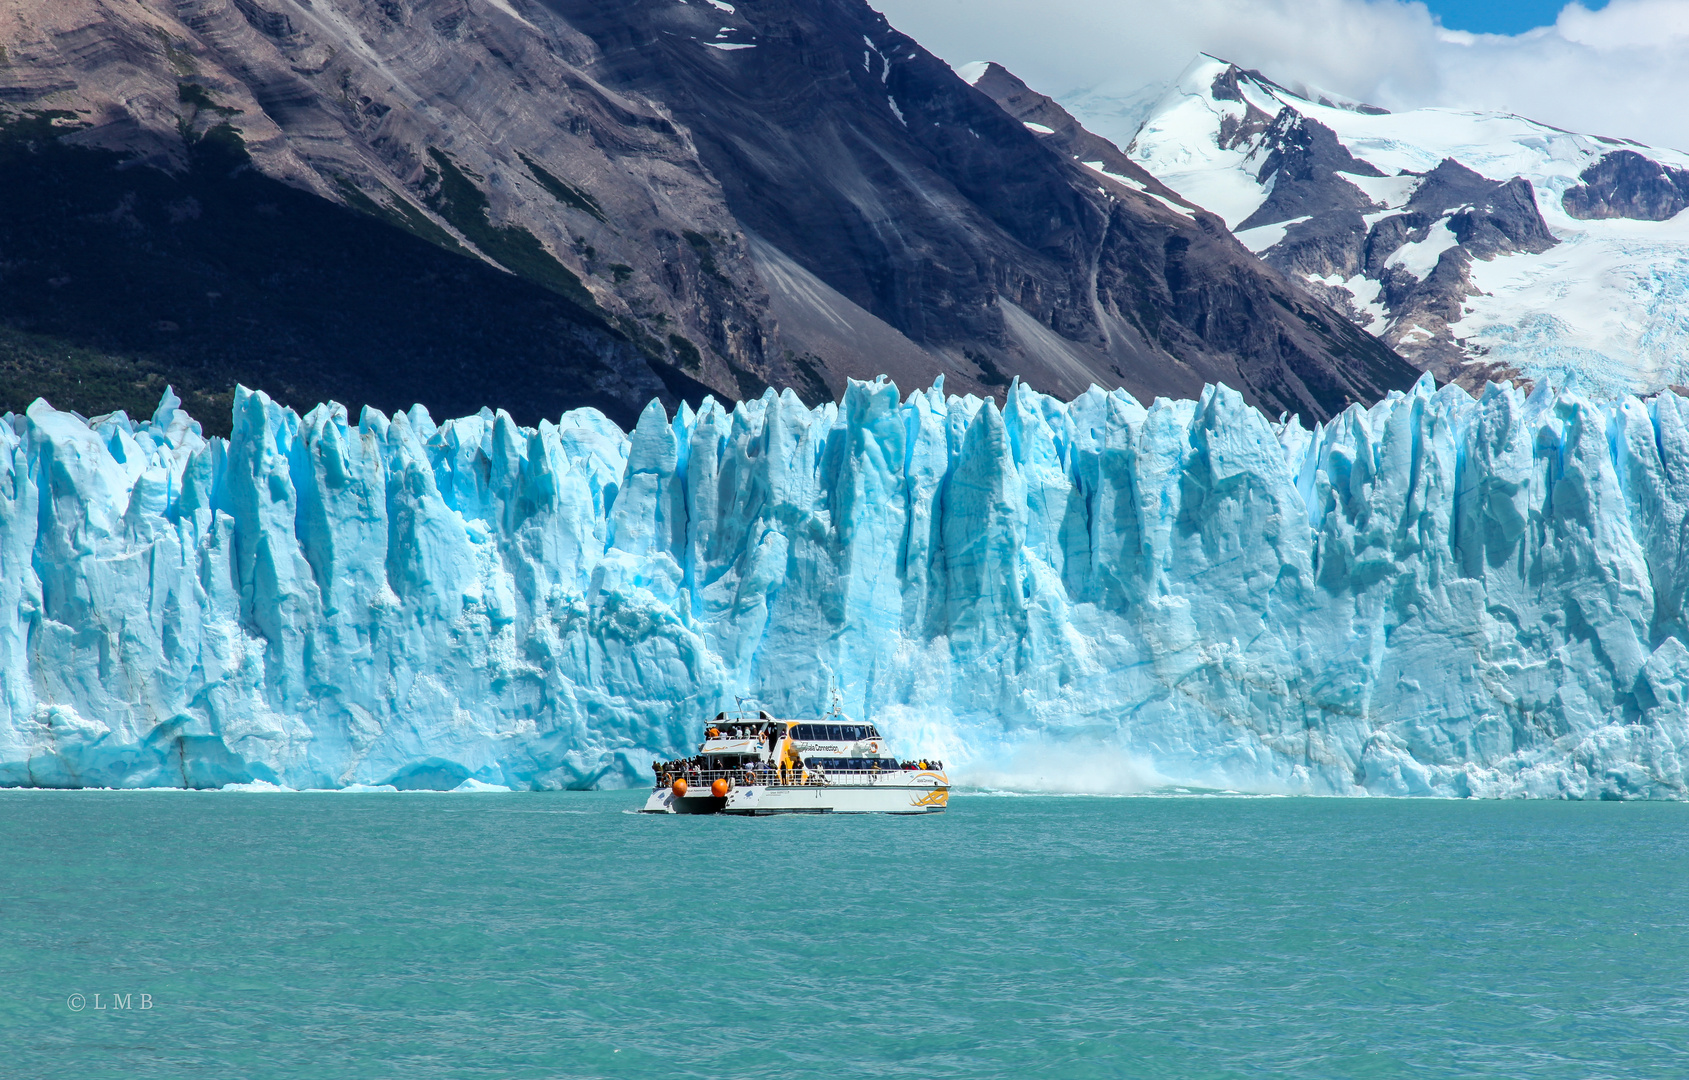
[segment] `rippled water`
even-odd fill
[[[20,1077],[1010,1077],[1677,1077],[1689,1074],[1689,805],[1203,798],[956,797],[945,816],[739,819],[646,817],[629,813],[644,793],[403,795],[2,792],[0,798],[0,1075]]]

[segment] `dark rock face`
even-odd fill
[[[1352,156],[1330,128],[1285,107],[1263,135],[1255,153],[1266,155],[1257,177],[1259,183],[1273,185],[1265,202],[1237,227],[1242,230],[1333,210],[1374,210],[1372,201],[1358,188],[1341,178],[1341,174],[1375,177],[1384,175],[1375,167]]]
[[[587,404],[630,426],[652,396],[674,405],[705,390],[699,383],[636,346],[601,311],[251,169],[235,144],[198,143],[182,173],[129,167],[113,152],[60,144],[26,122],[0,132],[0,168],[9,196],[0,201],[0,316],[14,328],[135,359],[136,374],[155,373],[174,385],[210,432],[227,434],[232,384],[267,387],[280,399],[301,407],[332,399],[392,412],[421,402],[440,418],[492,401],[526,424]],[[157,399],[138,401],[73,380],[58,380],[50,398],[57,407],[95,413],[122,406],[151,410]],[[48,386],[19,378],[18,395],[0,406],[19,411]]]
[[[348,288],[317,295],[324,312],[270,305],[268,317],[245,311],[254,353],[292,337],[300,320],[358,326],[362,296],[417,297],[392,312],[421,311],[454,329],[426,339],[474,346],[451,361],[482,376],[452,383],[451,412],[491,405],[526,415],[534,403],[597,404],[596,384],[546,342],[575,332],[512,330],[532,323],[482,299],[497,290],[415,289],[402,265],[383,254],[400,239],[431,244],[454,270],[465,260],[492,274],[508,294],[579,315],[581,333],[619,339],[629,402],[672,383],[694,398],[706,389],[731,398],[799,379],[772,338],[776,328],[741,234],[685,134],[653,104],[609,92],[580,73],[592,44],[538,8],[438,0],[347,0],[330,15],[304,0],[183,0],[179,3],[75,0],[35,4],[30,20],[1,30],[0,96],[25,116],[52,107],[73,113],[54,141],[114,151],[128,173],[150,166],[181,176],[205,140],[237,142],[251,169],[398,238],[336,250]],[[319,363],[296,352],[309,378],[267,363],[261,376],[224,361],[230,350],[184,332],[170,350],[124,351],[181,385],[203,377],[222,395],[241,377],[301,406],[287,388],[311,386],[349,402],[437,401],[423,374],[395,361],[403,335],[370,371],[388,380],[383,389],[351,376],[360,363]],[[134,342],[112,323],[133,297],[89,295],[71,344]],[[102,245],[122,264],[131,238],[115,226],[83,237],[96,263]],[[11,308],[0,294],[0,320],[45,328],[46,314]],[[64,206],[77,220],[96,221],[111,208],[96,201]],[[93,175],[64,194],[105,192],[105,177]],[[237,178],[227,171],[195,182],[227,186]],[[236,252],[248,263],[262,262],[262,251]],[[180,323],[160,304],[155,321]],[[309,249],[288,249],[309,268]],[[73,406],[100,412],[98,401]]]
[[[1422,212],[1434,219],[1452,208],[1465,204],[1474,203],[1486,197],[1495,189],[1497,182],[1489,179],[1450,158],[1446,158],[1417,184],[1407,205],[1409,212]]]
[[[1472,207],[1450,215],[1450,226],[1460,245],[1477,258],[1487,259],[1499,254],[1518,252],[1542,253],[1558,243],[1549,231],[1536,203],[1533,184],[1522,178],[1516,177],[1494,187],[1481,198],[1472,200]]]
[[[1271,248],[1271,264],[1290,274],[1326,277],[1337,274],[1347,278],[1362,272],[1368,231],[1360,209],[1339,206],[1310,216],[1308,220],[1291,225],[1286,231],[1284,238]]]
[[[1115,144],[1083,127],[1070,113],[1052,98],[1031,89],[1017,77],[999,64],[992,62],[972,85],[992,99],[1009,115],[1025,124],[1035,124],[1051,130],[1049,134],[1037,133],[1041,143],[1071,160],[1099,164],[1108,176],[1123,179],[1189,211],[1199,209],[1163,183],[1119,149]]]
[[[1580,174],[1582,184],[1565,192],[1561,203],[1568,214],[1578,219],[1624,218],[1653,221],[1667,221],[1689,206],[1689,171],[1665,166],[1633,151],[1619,150],[1607,154]]]
[[[669,0],[523,0],[480,6],[453,0],[345,0],[331,19],[308,0],[87,0],[43,5],[40,17],[8,38],[0,97],[30,105],[50,93],[85,110],[75,139],[182,173],[202,140],[238,145],[249,164],[200,178],[199,206],[222,205],[241,168],[284,183],[408,245],[404,258],[364,257],[384,244],[329,245],[344,266],[336,288],[313,296],[325,314],[253,304],[253,338],[318,344],[267,358],[245,378],[301,405],[323,395],[388,404],[415,377],[440,379],[444,401],[411,391],[445,411],[599,404],[621,419],[639,394],[736,397],[790,384],[809,402],[838,393],[845,378],[891,369],[912,383],[945,374],[956,391],[1000,392],[1016,376],[1047,392],[1071,396],[1093,381],[1140,395],[1190,396],[1207,380],[1231,384],[1263,408],[1316,419],[1411,383],[1418,371],[1254,258],[1211,216],[1194,209],[1007,75],[997,83],[1053,133],[1041,137],[857,0],[746,0],[735,8]],[[492,274],[538,314],[525,322],[475,288],[408,288],[411,258]],[[391,347],[359,340],[369,363],[334,364],[325,326],[356,323],[361,290],[394,314]],[[231,382],[227,345],[184,333],[195,345],[151,354]],[[483,375],[458,381],[404,368],[423,326],[437,326],[443,364]],[[119,219],[87,235],[92,250],[130,251]],[[56,327],[46,306],[25,310],[0,296],[0,319]],[[249,234],[203,226],[181,264],[205,259],[203,244]],[[1288,163],[1328,149],[1290,137],[1281,155]],[[91,344],[139,349],[112,323]],[[97,199],[65,211],[86,218],[111,211]],[[122,309],[95,291],[80,310]]]
[[[1217,100],[1238,102],[1244,106],[1244,115],[1240,118],[1228,115],[1223,118],[1217,142],[1223,149],[1232,149],[1250,142],[1268,131],[1273,124],[1274,116],[1259,108],[1243,94],[1238,81],[1245,77],[1262,82],[1262,77],[1256,72],[1242,72],[1234,66],[1229,66],[1217,76],[1211,85],[1211,96]]]
[[[1235,258],[1237,245],[1216,218],[1207,217],[1209,228],[1197,234],[1165,233],[1157,250],[1153,235],[1121,230],[1122,243],[1111,245],[1097,268],[1099,292],[1114,306],[1144,297],[1143,280],[1159,277],[1166,284],[1146,299],[1164,303],[1169,312],[1151,329],[1176,344],[1183,338],[1192,352],[1209,341],[1231,341],[1251,362],[1239,364],[1237,374],[1260,401],[1286,403],[1268,406],[1309,416],[1316,410],[1296,402],[1334,403],[1352,394],[1355,384],[1385,387],[1417,372],[1332,308],[1285,291],[1280,280],[1259,278]],[[1336,362],[1321,362],[1315,347],[1330,349]]]
[[[1279,281],[1262,281],[1247,272],[1248,253],[1229,240],[1221,220],[1200,210],[1192,214],[1199,227],[1193,231],[1180,217],[1161,212],[1166,205],[1189,206],[1105,140],[1087,131],[1053,100],[1032,91],[1000,66],[992,63],[974,85],[1016,119],[1051,129],[1038,140],[1069,159],[1102,164],[1104,176],[1092,170],[1085,178],[1114,196],[1112,225],[1098,260],[1094,286],[1108,325],[1135,330],[1147,327],[1150,340],[1160,340],[1176,360],[1167,369],[1168,377],[1205,370],[1204,378],[1230,381],[1211,357],[1217,341],[1232,341],[1251,351],[1251,362],[1239,365],[1238,375],[1257,388],[1283,383],[1294,400],[1320,394],[1333,401],[1351,377],[1379,386],[1407,376],[1405,370],[1373,347],[1371,338],[1342,313],[1281,293]],[[1334,335],[1337,371],[1316,360],[1309,332]],[[1308,415],[1314,410],[1288,403],[1278,407]],[[1279,320],[1287,310],[1295,315],[1289,326]],[[1146,209],[1155,227],[1144,232]],[[1157,196],[1161,206],[1144,197]]]

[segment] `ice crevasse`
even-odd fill
[[[785,716],[817,715],[837,690],[849,715],[875,723],[901,751],[943,755],[963,781],[1063,788],[1174,782],[1245,791],[1553,797],[1683,797],[1689,736],[1689,403],[1672,394],[1611,404],[1492,386],[1479,398],[1426,382],[1315,429],[1267,419],[1227,388],[1150,406],[1096,388],[1067,404],[1015,385],[1004,403],[853,381],[840,403],[808,408],[789,392],[669,415],[653,402],[629,435],[589,408],[528,429],[490,412],[436,424],[421,408],[390,416],[321,405],[302,417],[255,392],[237,391],[231,439],[207,439],[168,393],[150,422],[58,412],[42,401],[0,421],[0,785],[119,787],[228,785],[565,788],[640,783],[651,760],[690,750],[706,717],[741,700]]]

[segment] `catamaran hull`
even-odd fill
[[[653,791],[642,810],[649,813],[692,814],[722,813],[749,816],[783,814],[878,813],[911,815],[937,813],[946,810],[949,789],[947,783],[936,777],[931,781],[919,783],[848,785],[743,785],[732,788],[724,799],[708,795],[677,797],[667,788]]]

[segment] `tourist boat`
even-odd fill
[[[945,811],[950,788],[941,762],[900,762],[886,754],[886,742],[871,724],[850,723],[836,712],[816,722],[777,720],[764,711],[754,718],[729,719],[725,713],[709,724],[697,756],[686,761],[653,764],[657,782],[642,811],[651,813],[764,815],[788,813],[866,813],[925,814]]]

